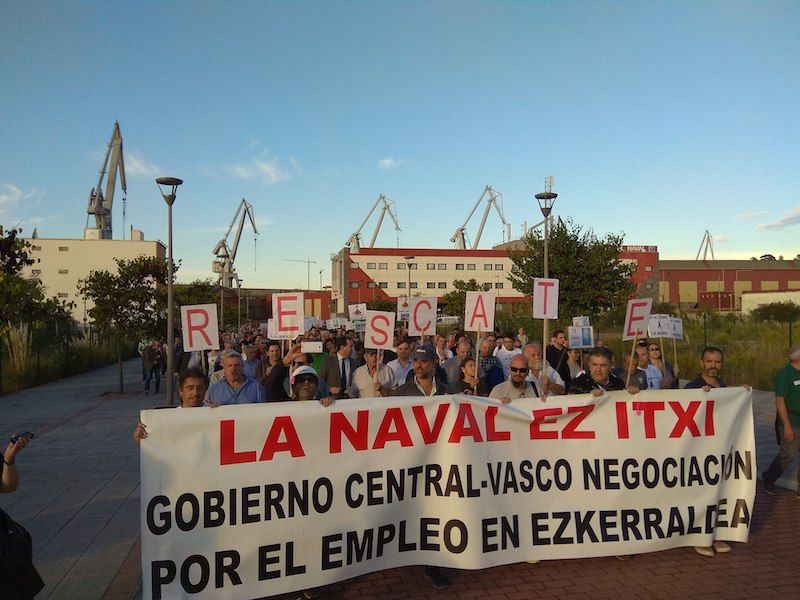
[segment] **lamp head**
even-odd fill
[[[156,182],[165,201],[171,207],[175,200],[177,187],[183,183],[183,180],[172,177],[161,177],[156,179]],[[169,192],[165,191],[166,186],[170,188]]]
[[[547,218],[549,217],[556,198],[557,198],[558,194],[550,191],[544,192],[535,195],[541,211],[544,217]]]

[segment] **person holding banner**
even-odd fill
[[[203,406],[206,389],[206,383],[205,374],[198,368],[189,368],[179,376],[178,383],[178,394],[180,403],[177,408],[191,408]],[[149,436],[144,423],[139,422],[133,434],[134,439],[138,442]]]
[[[640,391],[638,387],[630,386],[626,388],[625,381],[611,373],[611,367],[612,357],[610,351],[606,348],[593,348],[589,355],[589,369],[572,381],[569,387],[568,394],[581,394],[588,393],[595,397],[603,396],[607,391],[619,391],[627,389],[630,394],[635,394]]]
[[[497,385],[490,392],[489,397],[500,400],[503,404],[507,404],[511,403],[513,399],[524,398],[534,398],[539,397],[537,392],[527,379],[529,371],[528,359],[523,354],[519,354],[512,357],[509,367],[510,376],[508,380]]]
[[[378,363],[378,350],[373,348],[364,348],[364,354],[365,364],[357,368],[354,373],[351,390],[351,397],[371,398],[376,397],[383,397],[391,395],[393,389],[398,386],[393,372],[388,366]]]
[[[232,350],[223,362],[224,379],[211,384],[207,390],[205,402],[210,405],[222,405],[256,403],[265,403],[264,389],[259,382],[244,375],[242,355]]]
[[[321,396],[319,390],[319,385],[320,381],[316,372],[311,366],[304,365],[295,369],[291,377],[291,396],[294,401],[303,401],[318,400],[322,406],[327,407],[331,405],[334,401],[333,396]]]
[[[798,453],[800,446],[800,438],[796,431],[800,426],[800,344],[795,344],[789,349],[788,358],[790,362],[775,374],[776,407],[778,419],[778,434],[780,438],[780,451],[762,476],[763,486],[764,491],[772,495],[775,491],[775,482],[783,473]],[[800,470],[798,470],[798,485],[797,494],[800,499]]]
[[[564,382],[559,374],[549,363],[545,361],[544,373],[542,367],[541,344],[537,342],[531,342],[524,347],[524,354],[528,360],[530,369],[527,379],[533,385],[538,397],[544,398],[550,395],[561,395],[565,393],[565,387]]]
[[[647,385],[647,389],[663,389],[664,377],[661,371],[657,367],[650,363],[647,341],[637,343],[636,351],[637,368],[646,374]]]

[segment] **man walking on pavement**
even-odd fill
[[[783,473],[798,453],[800,446],[800,437],[797,432],[800,427],[800,344],[795,344],[789,350],[788,357],[789,363],[776,373],[775,380],[776,407],[778,419],[778,433],[780,440],[780,450],[766,471],[762,474],[763,490],[769,494],[773,494],[776,488],[775,482]],[[798,469],[798,483],[797,496],[800,500],[800,469]]]

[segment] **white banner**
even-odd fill
[[[592,326],[570,326],[568,329],[568,347],[571,349],[575,349],[594,348],[594,334]]]
[[[664,314],[650,314],[647,330],[648,337],[653,338],[672,338],[672,325],[670,315]]]
[[[484,332],[493,330],[494,325],[495,307],[496,295],[490,292],[466,291],[464,331],[479,331]]]
[[[394,346],[395,313],[382,311],[366,310],[366,326],[364,344],[365,348],[384,349],[392,350]]]
[[[397,320],[401,322],[408,322],[409,318],[410,309],[410,305],[409,298],[405,297],[397,297]]]
[[[367,307],[366,303],[356,304],[348,305],[349,319],[352,325],[354,331],[360,333],[365,331],[366,325],[366,317]]]
[[[211,349],[219,349],[219,333],[216,304],[206,304],[204,305],[188,305],[180,307],[181,317],[183,346],[186,351],[199,351]]]
[[[145,598],[253,598],[321,586],[379,570],[408,565],[435,565],[465,569],[479,569],[534,559],[557,559],[646,553],[680,546],[710,546],[714,539],[747,542],[757,475],[750,390],[739,387],[702,390],[614,392],[597,399],[589,395],[551,397],[545,406],[536,399],[516,399],[509,405],[474,396],[354,399],[323,408],[316,402],[289,402],[190,409],[141,411],[150,436],[141,442],[141,523],[143,591]]]
[[[554,279],[534,278],[533,297],[533,317],[543,319],[558,319],[558,313],[559,279]]]
[[[437,306],[438,302],[436,297],[416,297],[409,300],[410,309],[409,311],[408,334],[413,336],[432,335],[436,333],[436,320]]]
[[[682,319],[679,317],[670,317],[671,333],[670,338],[678,340],[682,340],[684,336]]]

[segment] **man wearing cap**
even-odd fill
[[[435,375],[438,359],[435,351],[429,346],[414,349],[410,357],[412,362],[414,375],[412,379],[399,387],[394,392],[394,396],[413,396],[411,397],[445,395],[444,385],[437,385]],[[425,566],[425,575],[432,583],[435,589],[443,589],[449,586],[450,582],[439,566]]]
[[[334,400],[333,396],[320,397],[319,390],[319,379],[315,370],[311,366],[305,365],[296,368],[293,372],[290,378],[291,382],[291,396],[293,400],[300,401],[314,400],[319,399],[320,404],[326,407],[331,405]]]
[[[364,356],[365,364],[357,368],[354,373],[351,390],[351,397],[371,398],[391,395],[392,390],[398,386],[394,373],[388,366],[379,363],[377,349],[369,348],[364,348]]]

